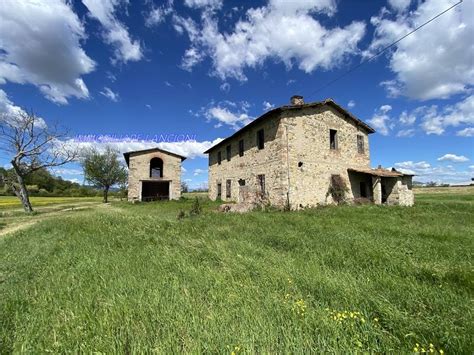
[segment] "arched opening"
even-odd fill
[[[150,160],[150,178],[159,178],[163,177],[163,163],[162,159],[158,158],[155,157]]]

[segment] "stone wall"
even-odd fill
[[[170,181],[170,199],[179,199],[181,195],[181,158],[164,152],[157,151],[153,152],[147,152],[145,153],[135,152],[130,153],[129,162],[128,191],[128,200],[141,200],[141,181],[145,180]],[[150,160],[156,157],[162,159],[163,163],[163,178],[150,178]]]
[[[280,117],[276,114],[262,121],[233,138],[231,142],[211,151],[209,155],[209,197],[214,201],[217,197],[217,184],[221,182],[222,190],[222,200],[229,201],[243,202],[239,196],[255,194],[259,189],[257,179],[257,175],[265,175],[265,189],[269,200],[278,206],[285,203],[287,187],[285,169],[286,151],[282,137],[284,133],[280,124]],[[259,150],[257,146],[257,131],[264,128],[264,138],[265,144],[264,149]],[[231,180],[231,198],[226,197],[226,180]],[[239,157],[239,142],[242,138],[244,142],[244,155]],[[229,162],[226,158],[226,148],[229,144],[231,148],[231,158]],[[245,193],[240,193],[239,180],[245,181]],[[218,162],[218,154],[220,150],[222,158],[220,166]]]
[[[348,190],[346,196],[351,200],[354,196],[347,168],[359,168],[366,169],[370,167],[368,134],[365,129],[358,127],[353,120],[347,118],[333,108],[328,106],[323,107],[290,111],[282,122],[287,126],[288,134],[290,185],[290,204],[292,208],[310,207],[320,204],[332,203],[332,199],[328,194],[330,183],[331,175],[340,175],[346,183]],[[337,131],[337,149],[330,149],[330,129]],[[357,135],[362,135],[364,143],[364,153],[358,153],[357,140]]]

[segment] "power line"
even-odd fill
[[[318,88],[307,97],[310,97],[326,88],[336,82],[343,78],[378,56],[404,39],[420,29],[435,20],[463,2],[463,0],[460,0],[459,2],[446,9],[414,29],[392,43],[388,45],[378,52],[367,59],[364,60],[347,71]]]

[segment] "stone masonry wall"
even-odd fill
[[[332,199],[327,194],[330,184],[331,175],[341,175],[346,183],[348,190],[346,195],[348,199],[354,198],[354,191],[359,191],[359,186],[351,187],[348,168],[360,168],[365,169],[370,168],[370,160],[368,135],[365,129],[359,127],[351,120],[346,118],[332,107],[324,106],[319,108],[312,108],[290,111],[282,122],[288,129],[289,164],[290,178],[290,204],[292,208],[310,207],[315,205],[331,203]],[[337,150],[330,149],[330,129],[337,130]],[[358,153],[357,135],[362,135],[364,143],[364,153]],[[370,181],[368,179],[368,190],[371,190]]]
[[[261,174],[265,175],[265,187],[269,200],[276,205],[281,205],[285,203],[287,187],[285,168],[283,163],[286,159],[286,151],[282,139],[283,133],[279,116],[275,115],[252,127],[236,137],[228,144],[224,144],[210,152],[209,157],[209,197],[214,201],[217,197],[217,184],[221,182],[222,190],[221,200],[243,202],[239,200],[239,179],[245,180],[246,190],[254,193],[258,191],[257,176]],[[257,146],[257,131],[264,128],[264,136],[265,144],[264,149],[259,150]],[[231,197],[226,199],[226,180],[231,180]],[[244,142],[244,155],[239,157],[239,142],[242,138]],[[227,145],[231,145],[231,159],[227,162],[226,149]],[[222,157],[221,165],[218,164],[217,156],[220,150]]]
[[[159,151],[154,152],[142,153],[139,152],[130,154],[129,160],[128,195],[128,200],[140,200],[141,196],[141,180],[159,180],[170,181],[170,199],[179,199],[181,195],[181,158]],[[163,178],[155,178],[151,179],[149,176],[150,170],[150,160],[155,157],[159,158],[163,160]]]

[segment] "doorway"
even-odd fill
[[[169,200],[169,185],[170,185],[169,181],[142,181],[142,193],[141,200],[144,201]]]

